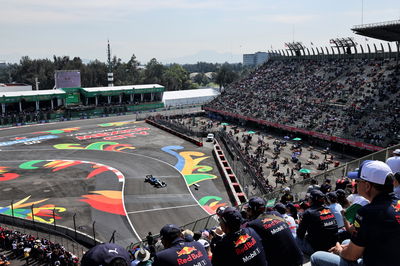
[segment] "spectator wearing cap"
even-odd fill
[[[232,266],[241,265],[254,265],[266,266],[267,264],[263,247],[260,236],[251,228],[241,228],[243,219],[239,211],[232,207],[228,207],[218,214],[221,228],[226,235],[217,243],[213,252],[212,263],[213,266],[223,266],[228,265]]]
[[[393,185],[394,187],[394,192],[398,199],[399,198],[400,200],[400,149],[396,149],[393,153],[394,156],[387,159],[386,162],[389,166],[394,175]]]
[[[207,240],[203,239],[199,239],[198,242],[203,245],[207,252],[208,257],[210,260],[211,262],[212,258],[212,254],[210,246],[210,244]]]
[[[331,181],[330,179],[326,179],[322,185],[321,185],[320,189],[322,193],[326,194],[332,190]]]
[[[286,222],[289,226],[289,228],[293,236],[296,237],[297,224],[296,223],[293,217],[292,217],[287,214],[287,210],[285,205],[281,203],[277,203],[274,207],[275,210],[284,218]]]
[[[400,201],[393,195],[393,175],[389,166],[385,163],[378,161],[371,161],[364,164],[360,169],[360,174],[354,178],[359,186],[359,193],[371,202],[358,211],[356,220],[354,224],[356,233],[352,235],[349,243],[344,245],[337,244],[328,251],[333,253],[323,252],[316,252],[311,258],[312,265],[381,265],[390,266],[399,265],[398,254],[398,243],[400,243]]]
[[[386,163],[391,169],[394,174],[398,172],[400,172],[400,149],[397,149],[393,151],[393,156],[387,159],[386,162]]]
[[[156,253],[153,265],[158,266],[163,266],[182,265],[189,266],[200,265],[209,266],[212,264],[208,258],[207,253],[203,245],[196,241],[189,242],[185,242],[182,236],[181,230],[178,226],[171,224],[166,224],[160,231],[160,235],[165,249],[161,251]]]
[[[286,203],[292,202],[294,201],[294,197],[293,196],[290,192],[290,188],[288,187],[287,186],[284,190],[284,196],[283,194],[280,201],[284,204],[288,204]]]
[[[128,266],[131,262],[131,258],[129,253],[122,247],[116,244],[112,243],[103,243],[96,246],[92,248],[87,252],[85,254],[82,258],[81,263],[82,266],[115,265],[122,266]]]
[[[325,200],[325,195],[319,190],[311,190],[309,201],[311,206],[304,212],[297,231],[297,237],[296,239],[300,248],[305,254],[310,255],[316,251],[322,250],[326,251],[336,243],[338,229],[335,217],[328,207],[324,206]]]
[[[297,245],[286,221],[275,212],[265,212],[265,202],[262,198],[254,197],[248,201],[247,211],[249,220],[245,226],[252,228],[261,236],[264,249],[268,264],[273,266],[276,265],[302,265],[303,261],[302,253]]]

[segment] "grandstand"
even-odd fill
[[[293,59],[288,61],[275,58],[256,70],[248,77],[228,87],[221,95],[212,102],[206,105],[204,109],[223,116],[237,118],[308,135],[312,135],[324,139],[347,144],[356,147],[376,150],[394,143],[400,139],[400,130],[397,121],[400,109],[399,92],[400,85],[395,59],[339,59],[303,60]]]

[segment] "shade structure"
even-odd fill
[[[299,170],[300,173],[304,173],[307,174],[311,173],[311,170],[303,168]]]

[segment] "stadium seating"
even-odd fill
[[[386,146],[400,137],[400,125],[396,122],[400,114],[400,101],[399,92],[400,84],[396,70],[396,61],[392,60],[356,59],[339,59],[326,61],[298,60],[294,59],[289,61],[272,60],[257,69],[246,78],[228,86],[223,93],[207,106],[215,109],[304,129],[310,130],[334,136],[360,141],[378,146]]]

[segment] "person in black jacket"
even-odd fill
[[[223,212],[219,214],[219,219],[220,225],[225,234],[221,241],[217,242],[213,252],[212,261],[213,266],[240,266],[244,265],[261,266],[266,266],[268,265],[266,260],[261,238],[252,228],[240,228],[243,220],[239,211],[231,207],[226,207]]]
[[[317,252],[311,256],[311,264],[315,266],[324,265],[358,265],[373,266],[378,265],[395,266],[399,265],[398,250],[398,243],[400,243],[400,199],[395,196],[393,192],[393,175],[392,171],[388,165],[380,161],[371,161],[363,164],[358,171],[358,175],[354,178],[358,184],[358,189],[360,194],[371,202],[358,210],[354,225],[356,233],[352,235],[349,243],[343,244],[336,243],[329,251],[332,253],[324,252]]]
[[[160,234],[165,249],[159,252],[157,252],[154,258],[154,263],[151,265],[158,266],[170,266],[174,265],[195,266],[195,265],[210,266],[212,265],[208,257],[207,252],[202,244],[196,241],[189,242],[185,242],[182,236],[181,230],[178,226],[171,224],[167,224],[161,229]]]
[[[273,212],[269,212],[265,213],[265,202],[262,198],[254,197],[249,200],[247,208],[247,214],[250,221],[246,225],[246,226],[254,229],[261,237],[267,260],[269,266],[297,266],[303,264],[303,256],[299,247],[298,247],[286,221],[277,213]]]
[[[324,205],[325,201],[325,195],[319,190],[312,190],[310,193],[310,201],[311,207],[304,212],[297,231],[297,242],[300,248],[305,254],[310,255],[316,251],[326,251],[334,245],[337,241],[338,226],[334,215],[327,206]]]

